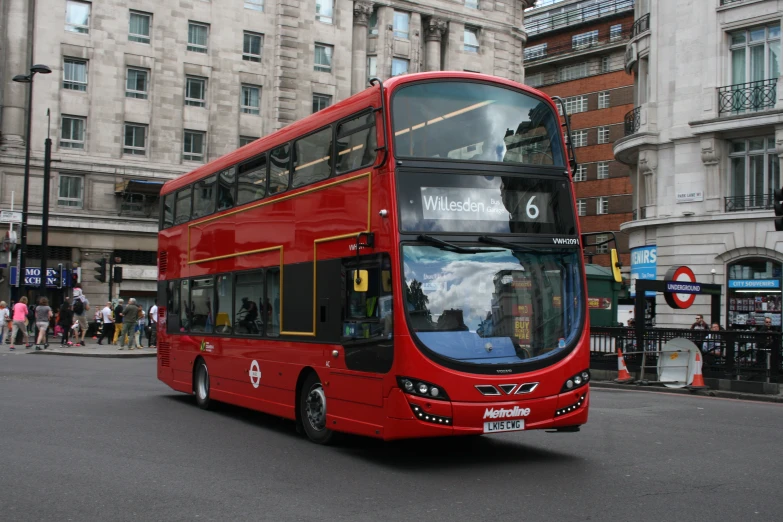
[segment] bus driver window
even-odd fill
[[[368,339],[391,338],[393,331],[392,308],[391,275],[390,264],[388,258],[384,258],[378,264],[371,264],[363,260],[358,269],[355,264],[355,258],[346,259],[343,275],[344,288],[343,315],[343,326],[342,337],[353,340]]]

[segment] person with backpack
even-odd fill
[[[130,298],[127,305],[122,312],[123,316],[122,328],[119,339],[119,350],[124,350],[126,334],[129,340],[129,350],[132,350],[136,348],[136,342],[135,331],[137,324],[137,319],[139,315],[139,308],[137,307],[135,298]]]
[[[88,324],[86,312],[90,309],[89,302],[83,293],[78,283],[74,288],[73,311],[74,319],[78,324],[81,336],[79,340],[79,333],[75,334],[75,344],[82,346],[85,346],[84,338],[85,338],[88,328]]]
[[[70,303],[67,298],[65,299],[59,310],[59,316],[58,323],[63,331],[61,341],[61,346],[73,346],[69,339],[73,322],[73,312]]]

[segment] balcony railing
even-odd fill
[[[634,22],[631,29],[631,39],[649,30],[650,28],[650,14],[648,13]]]
[[[718,88],[719,108],[719,116],[727,113],[738,114],[746,112],[754,112],[774,108],[776,101],[776,88],[777,78],[774,79],[762,80],[746,83],[727,86]]]
[[[625,136],[629,136],[637,132],[640,128],[640,117],[641,107],[637,107],[625,114],[624,124],[625,132]]]
[[[635,0],[604,0],[591,5],[565,12],[554,8],[551,12],[540,15],[533,15],[525,24],[525,30],[529,36],[578,24],[617,13],[633,9]]]
[[[647,218],[647,206],[643,206],[638,209],[633,209],[632,214],[632,219],[633,221],[638,220],[642,220]]]
[[[754,194],[756,195],[744,196],[733,196],[725,198],[725,212],[732,212],[758,210],[769,210],[774,208],[774,198],[773,194]]]

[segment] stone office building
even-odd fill
[[[773,230],[772,191],[781,186],[780,157],[783,152],[783,91],[779,80],[782,7],[778,0],[636,0],[635,20],[641,28],[626,45],[626,67],[634,74],[635,108],[627,114],[625,136],[614,143],[615,158],[633,168],[634,219],[621,226],[629,234],[632,253],[632,276],[661,279],[671,266],[689,265],[699,281],[723,285],[721,326],[736,329],[751,329],[769,317],[774,325],[781,325],[781,288],[783,280],[783,234]],[[688,326],[697,312],[709,316],[708,296],[697,297],[695,306],[686,312],[669,309],[660,294],[655,300],[657,326]]]
[[[11,81],[15,75],[27,73],[32,63],[48,64],[53,74],[35,76],[33,85],[28,266],[36,266],[40,250],[43,145],[49,131],[53,140],[49,246],[49,267],[59,263],[82,264],[85,292],[94,303],[107,299],[108,287],[92,278],[93,260],[115,253],[123,259],[124,281],[115,287],[115,295],[151,298],[154,293],[158,192],[162,183],[363,89],[369,78],[432,70],[470,70],[523,81],[524,12],[535,0],[428,0],[424,2],[325,0],[100,0],[0,0],[0,207],[8,210],[13,193],[17,211],[22,200],[28,85]],[[8,277],[0,287],[0,298],[9,299]]]

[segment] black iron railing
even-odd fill
[[[657,352],[661,351],[667,342],[676,338],[684,338],[693,342],[700,350],[703,356],[704,374],[708,377],[779,382],[783,380],[783,353],[783,342],[780,332],[724,330],[714,332],[705,330],[646,328],[643,334],[643,349],[638,347],[635,328],[623,328],[591,327],[591,368],[617,369],[616,353],[618,348],[623,351],[629,370],[633,372],[640,368],[642,350],[647,352],[647,365],[655,365],[657,360]]]
[[[648,13],[634,22],[631,29],[631,39],[649,30],[650,28],[650,14]]]
[[[559,11],[545,14],[538,17],[534,15],[525,23],[525,30],[529,35],[533,35],[566,27],[620,12],[632,10],[634,6],[635,0],[604,0],[591,5],[565,12]]]
[[[645,219],[646,219],[647,216],[646,207],[643,206],[638,209],[633,209],[632,214],[632,220]]]
[[[625,114],[624,124],[625,132],[625,136],[629,136],[637,132],[640,128],[640,117],[641,107],[637,107]]]
[[[739,113],[765,110],[774,107],[776,102],[776,89],[777,79],[761,80],[747,83],[730,85],[718,88],[719,110],[720,115],[727,113],[739,114]]]
[[[756,195],[742,196],[731,196],[725,198],[725,212],[731,212],[755,210],[769,210],[774,208],[774,199],[773,194],[754,194]]]

